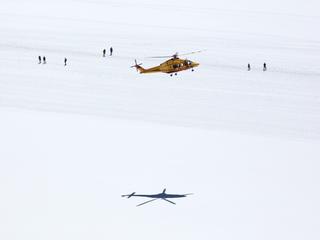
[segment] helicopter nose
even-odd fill
[[[195,62],[194,61],[192,65],[194,66],[192,67],[198,67],[199,65],[199,63]]]

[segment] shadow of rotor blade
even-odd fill
[[[141,206],[145,204],[149,203],[153,201],[157,200],[159,199],[153,199],[142,203],[138,205],[137,204],[137,208],[139,206]]]
[[[172,204],[176,205],[177,204],[165,198],[161,198],[164,200]]]

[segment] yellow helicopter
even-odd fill
[[[141,74],[150,73],[155,73],[160,72],[170,74],[170,76],[177,75],[178,72],[190,69],[192,70],[193,72],[195,67],[199,66],[199,63],[195,62],[185,59],[180,59],[179,56],[188,55],[200,52],[202,51],[194,51],[196,52],[192,52],[179,55],[178,53],[173,54],[175,55],[169,56],[162,56],[150,57],[153,58],[169,58],[170,56],[170,59],[164,62],[157,66],[146,69],[140,66],[143,64],[138,64],[136,60],[135,61],[135,65],[131,66],[131,68],[135,67],[137,71]]]

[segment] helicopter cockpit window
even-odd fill
[[[189,66],[193,63],[189,60],[186,60],[185,63],[186,66]]]

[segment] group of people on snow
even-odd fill
[[[113,54],[113,47],[110,47],[109,52],[109,56],[112,56]],[[107,56],[106,55],[106,49],[103,49],[103,57]]]
[[[46,58],[47,57],[43,56],[44,57],[38,56],[38,60],[39,60],[38,64],[42,64],[40,63],[44,64],[48,63],[46,62]],[[64,66],[67,66],[67,58],[64,58]]]
[[[39,60],[38,64],[44,64],[48,63],[46,62],[46,58],[44,55],[43,57],[39,56],[38,57],[38,62]],[[113,47],[110,47],[109,52],[109,56],[112,56],[113,54]],[[67,66],[67,58],[64,58],[64,66]],[[106,49],[103,49],[103,57],[107,56],[106,55]]]
[[[263,71],[267,71],[267,67],[265,62],[263,65]],[[249,62],[248,65],[248,71],[251,71],[251,66]]]
[[[37,64],[42,64],[40,63],[45,64],[46,64],[46,58],[44,55],[41,59],[41,56],[38,56],[39,63]]]

